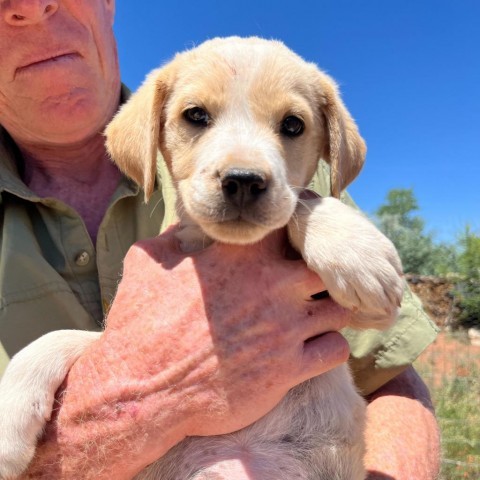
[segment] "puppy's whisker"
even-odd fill
[[[176,209],[178,216],[183,217],[186,212],[186,210],[183,204],[179,204],[181,205],[177,205]]]
[[[299,198],[298,200],[298,204],[302,205],[310,214],[313,211],[311,206],[306,201]],[[294,215],[298,215],[297,211],[296,213],[295,211]]]
[[[153,218],[153,214],[154,214],[156,209],[161,202],[165,202],[165,199],[163,194],[155,204],[150,214],[150,218]],[[177,187],[172,185],[170,185],[163,187],[163,189],[164,191],[173,192],[176,194],[177,191],[178,193],[178,189]]]
[[[151,212],[150,214],[150,218],[153,218],[153,215],[156,209],[160,203],[164,202],[164,200],[163,196],[161,197],[160,197],[153,207]]]

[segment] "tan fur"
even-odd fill
[[[138,184],[143,186],[146,199],[150,197],[154,187],[156,174],[157,148],[159,137],[161,119],[159,114],[162,110],[167,92],[167,85],[166,81],[168,73],[166,68],[159,77],[157,70],[152,72],[145,82],[145,86],[148,90],[148,95],[139,96],[138,101],[125,104],[121,109],[122,114],[133,120],[128,127],[128,133],[123,124],[110,124],[109,129],[109,145],[111,150],[116,151],[122,160],[118,165],[130,177]],[[131,140],[131,144],[123,141],[126,134]],[[130,147],[135,145],[135,149]]]

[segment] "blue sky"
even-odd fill
[[[281,40],[306,59],[316,63],[339,82],[345,103],[355,118],[368,145],[367,161],[361,175],[348,190],[365,213],[372,213],[384,200],[391,188],[413,188],[420,206],[419,212],[438,241],[453,241],[468,222],[480,234],[480,0],[296,0],[253,0],[234,1],[224,0],[136,2],[129,0],[117,0],[116,30],[123,80],[131,89],[137,88],[148,71],[166,62],[176,52],[196,45],[209,38],[232,35],[254,35]]]

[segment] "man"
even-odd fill
[[[306,299],[324,286],[301,262],[283,259],[284,240],[281,234],[272,235],[260,244],[249,248],[215,245],[188,258],[179,253],[172,229],[157,239],[134,242],[156,235],[169,221],[173,207],[167,184],[159,177],[159,189],[145,206],[138,188],[122,177],[105,153],[101,132],[127,94],[121,89],[115,42],[112,31],[115,0],[0,0],[0,122],[1,126],[0,175],[2,227],[0,267],[1,310],[0,338],[8,357],[44,332],[61,328],[100,328],[103,313],[109,309],[106,333],[73,367],[58,397],[61,405],[24,478],[67,479],[128,479],[188,435],[214,435],[242,428],[269,411],[292,386],[338,365],[348,357],[348,346],[338,331],[346,325],[349,313],[328,299],[315,303],[313,320],[305,321]],[[385,334],[358,334],[345,331],[352,353],[351,365],[360,389],[369,399],[368,453],[366,460],[371,479],[432,479],[438,468],[438,434],[427,390],[409,364],[436,334],[415,300],[409,297],[396,327]],[[267,256],[270,260],[268,278],[258,278],[251,267]],[[234,326],[242,319],[255,318],[255,328],[239,330]],[[227,282],[219,257],[229,264],[236,280]],[[321,171],[316,178],[317,189],[327,190]],[[112,303],[124,257],[123,279]],[[195,270],[200,268],[207,273],[200,286]],[[218,305],[230,308],[218,312]]]

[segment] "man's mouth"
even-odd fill
[[[46,56],[45,58],[41,58],[37,59],[29,60],[24,64],[16,69],[15,76],[31,70],[35,70],[54,65],[58,63],[59,64],[73,60],[78,57],[78,53],[74,52],[68,52],[64,53]]]

